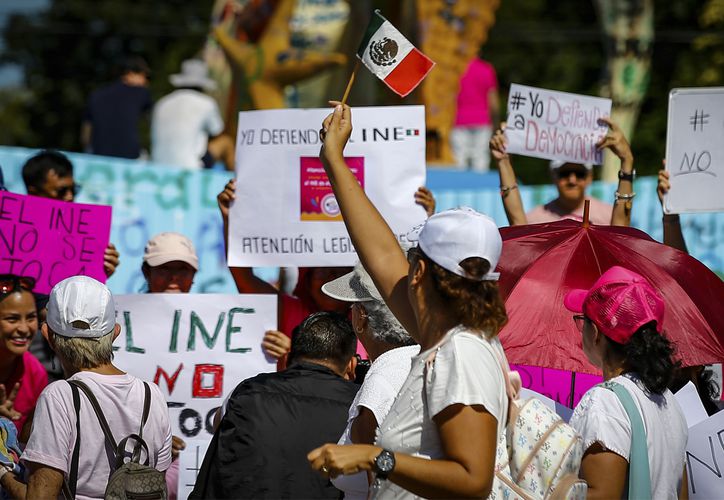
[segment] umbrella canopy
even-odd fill
[[[571,313],[564,308],[563,299],[568,291],[578,288],[588,288],[610,267],[618,265],[628,268],[646,277],[664,298],[666,307],[662,332],[676,345],[678,358],[684,367],[724,361],[724,282],[700,262],[687,254],[657,242],[640,230],[627,227],[590,225],[570,219],[549,223],[501,228],[503,250],[497,269],[501,274],[499,285],[510,320],[499,335],[511,363],[546,367],[584,373],[600,373],[588,361],[582,350],[581,335],[575,327]]]

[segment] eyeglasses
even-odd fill
[[[35,279],[31,277],[18,276],[10,274],[2,274],[0,277],[0,296],[4,296],[19,290],[20,288],[28,291],[32,291],[36,283]]]
[[[583,333],[585,326],[586,321],[589,321],[587,317],[584,315],[574,315],[573,318],[575,325],[579,332]]]
[[[69,186],[65,186],[61,187],[56,190],[56,196],[59,198],[65,198],[68,194],[72,192],[73,196],[77,196],[81,189],[81,185],[75,183]]]
[[[586,178],[588,174],[587,170],[575,169],[560,169],[557,171],[557,175],[560,180],[569,178],[571,174],[574,174],[578,180],[582,180]]]

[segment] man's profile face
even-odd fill
[[[60,177],[54,170],[49,170],[45,180],[39,189],[33,189],[29,194],[42,197],[71,202],[74,201],[76,187],[73,176]]]
[[[585,194],[585,190],[592,181],[592,170],[587,169],[584,165],[567,163],[552,172],[557,189],[561,198],[568,200],[580,200]]]

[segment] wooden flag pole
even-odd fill
[[[590,205],[590,200],[585,200],[584,204],[583,225],[584,228],[588,228],[590,225],[589,217]]]
[[[356,58],[356,62],[352,72],[346,88],[341,102],[343,106],[345,105],[351,90],[353,84],[355,79],[356,73],[359,67],[360,63],[359,58]]]

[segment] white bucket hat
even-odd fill
[[[47,325],[55,333],[64,337],[77,338],[97,338],[102,337],[112,332],[116,324],[114,300],[111,293],[107,287],[96,280],[86,276],[73,276],[60,282],[53,287],[50,294],[47,309]]]
[[[208,77],[208,66],[204,61],[197,59],[190,59],[182,62],[181,67],[181,73],[171,75],[169,78],[170,83],[176,87],[198,87],[210,91],[217,89],[217,82]]]
[[[352,272],[346,274],[336,279],[326,283],[322,287],[322,291],[328,296],[338,300],[349,302],[384,301],[373,282],[370,276],[360,262],[357,262]]]
[[[417,234],[412,233],[407,236],[409,241],[417,240],[419,247],[428,258],[445,269],[457,275],[468,279],[481,281],[486,280],[494,281],[499,279],[499,273],[493,272],[499,260],[502,249],[502,239],[497,225],[493,219],[468,207],[460,207],[441,212],[433,215],[426,221]],[[486,259],[490,264],[490,271],[482,277],[472,277],[458,264],[471,256]]]

